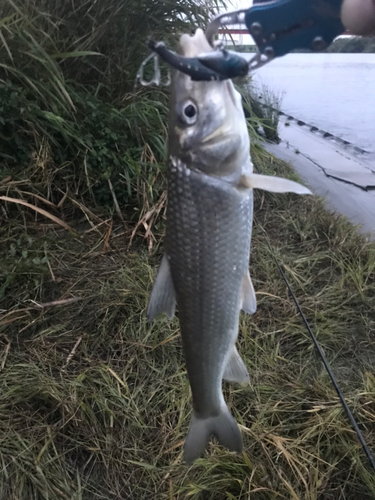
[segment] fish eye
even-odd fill
[[[185,116],[187,116],[189,118],[193,118],[195,116],[196,112],[196,111],[195,107],[191,104],[190,104],[186,106],[184,110]]]
[[[186,124],[191,125],[195,123],[197,118],[198,111],[196,105],[190,101],[188,101],[184,106],[182,112],[182,118],[183,120]]]

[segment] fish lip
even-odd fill
[[[232,132],[226,131],[222,138],[218,140],[214,140],[217,139],[217,135],[213,133],[207,136],[202,140],[201,141],[201,148],[204,149],[214,146],[217,146],[226,144],[230,144],[238,139],[238,135],[237,134]]]
[[[217,137],[221,135],[225,138],[229,135],[235,135],[232,133],[230,133],[231,128],[227,126],[224,128],[221,124],[218,128],[201,139],[201,144],[205,144],[211,141]]]

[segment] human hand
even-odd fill
[[[375,0],[344,0],[342,5],[341,18],[344,25],[352,34],[357,35],[368,36],[375,35]]]

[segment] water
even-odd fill
[[[254,73],[254,80],[258,89],[265,85],[277,94],[283,94],[281,110],[292,115],[297,118],[337,136],[373,153],[375,152],[375,54],[290,54],[268,64]]]

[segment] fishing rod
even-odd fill
[[[359,427],[352,413],[330,367],[322,349],[319,344],[296,297],[290,284],[280,264],[273,251],[266,232],[264,228],[260,226],[265,236],[266,243],[272,257],[275,262],[280,273],[285,283],[309,334],[328,374],[342,405],[353,428],[354,429],[361,444],[362,448],[368,459],[371,467],[375,470],[375,461]],[[260,173],[258,167],[255,167],[258,173]]]

